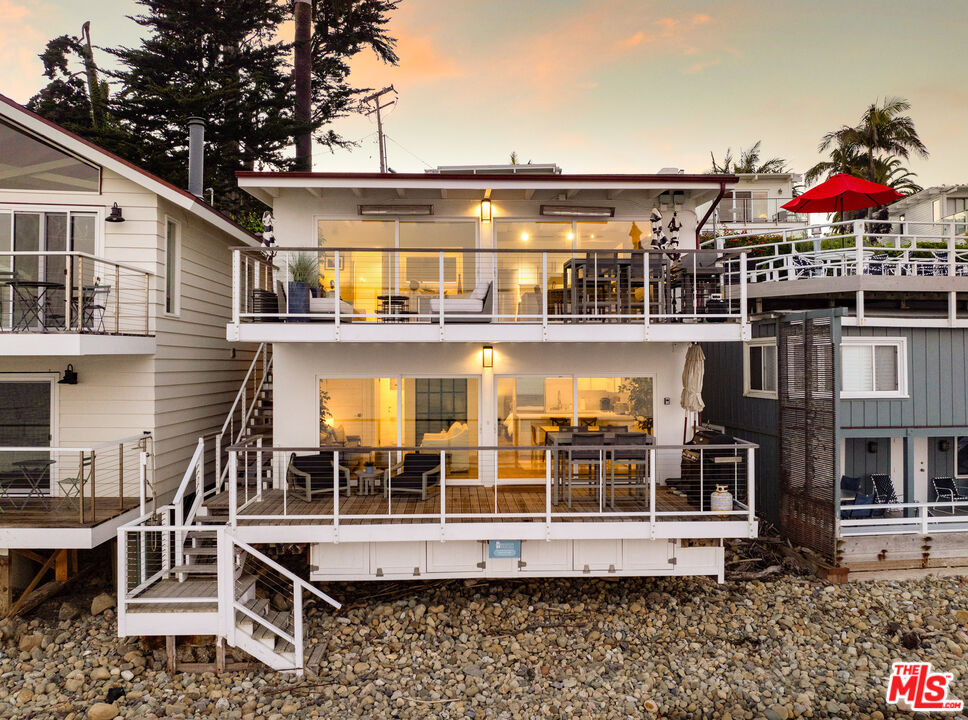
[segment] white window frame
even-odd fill
[[[751,388],[750,372],[751,354],[750,347],[774,347],[773,357],[774,361],[773,377],[779,386],[777,341],[775,337],[754,338],[744,344],[743,354],[744,397],[767,399],[778,399],[778,389],[770,390],[755,389]]]
[[[907,339],[903,337],[890,337],[856,336],[854,337],[841,337],[841,346],[891,346],[896,348],[897,353],[898,385],[897,390],[885,391],[854,391],[843,389],[844,368],[843,367],[844,357],[842,352],[840,353],[841,373],[841,387],[840,398],[845,399],[908,398],[908,372]],[[873,387],[877,385],[876,376],[873,376]],[[876,368],[872,368],[872,373],[876,373]]]
[[[164,220],[164,271],[161,276],[163,285],[162,290],[162,312],[165,317],[179,317],[181,313],[181,304],[182,246],[182,223],[166,214]],[[175,229],[175,237],[174,241],[175,257],[173,263],[168,251],[168,230],[172,224]],[[169,268],[173,273],[171,301],[171,310],[168,309],[168,278]]]

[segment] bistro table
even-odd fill
[[[383,469],[372,467],[366,467],[356,472],[358,481],[357,490],[357,495],[372,495],[382,490],[382,484],[385,472]]]
[[[384,322],[405,322],[409,309],[409,300],[408,296],[388,294],[389,295],[378,295],[377,299],[380,303],[380,307],[379,311],[383,318]]]
[[[14,462],[13,465],[20,468],[28,487],[28,493],[21,507],[23,509],[31,498],[38,497],[46,508],[50,484],[50,468],[56,461],[49,459],[35,459]],[[44,487],[46,483],[46,493]]]
[[[49,295],[53,291],[66,289],[63,283],[34,280],[24,280],[12,279],[5,283],[13,292],[13,305],[14,313],[11,321],[12,331],[30,331],[36,323],[45,329],[49,329],[48,319]],[[55,317],[63,317],[63,313],[55,313]],[[21,311],[21,317],[17,318],[17,310]]]

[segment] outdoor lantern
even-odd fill
[[[878,447],[877,441],[869,441],[867,444],[867,452],[871,454],[876,454]]]
[[[481,201],[480,210],[481,221],[486,222],[490,222],[492,218],[492,204],[490,198],[485,198]]]
[[[109,215],[105,219],[106,222],[115,223],[120,223],[125,221],[125,218],[123,217],[121,208],[118,206],[117,202],[114,202]]]
[[[58,381],[58,384],[71,385],[76,385],[78,382],[78,376],[73,368],[72,364],[68,364],[68,365],[64,372],[62,379]]]
[[[482,349],[482,364],[484,368],[493,368],[493,347],[490,345],[485,345]]]
[[[938,448],[940,452],[948,452],[950,449],[950,441],[947,439],[941,439],[938,443]]]

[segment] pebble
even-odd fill
[[[116,602],[114,595],[106,593],[100,593],[92,600],[91,607],[91,614],[95,616],[99,615],[109,608],[115,608]]]
[[[710,714],[732,720],[790,720],[801,717],[882,720],[895,714],[884,702],[884,684],[891,662],[899,658],[930,661],[938,671],[954,672],[961,684],[968,650],[968,626],[964,622],[968,583],[958,577],[831,586],[813,578],[780,575],[764,580],[718,584],[707,578],[646,578],[386,584],[377,594],[369,585],[332,584],[326,589],[347,604],[339,613],[320,606],[307,608],[305,627],[308,650],[323,645],[322,664],[300,680],[257,666],[222,674],[165,672],[164,644],[118,637],[111,588],[99,583],[69,598],[75,608],[85,608],[103,594],[105,607],[99,614],[61,612],[67,602],[50,601],[27,617],[0,621],[0,718],[58,717],[71,720],[127,718],[205,720],[296,720],[368,718],[510,720],[654,718],[700,718]],[[213,647],[178,642],[182,662],[213,662]],[[923,639],[919,648],[905,650],[901,639],[914,633]]]

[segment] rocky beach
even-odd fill
[[[309,649],[323,643],[322,664],[301,678],[279,674],[260,666],[222,673],[166,673],[163,643],[117,638],[110,583],[94,578],[23,617],[0,622],[0,717],[110,720],[115,717],[295,720],[299,718],[467,718],[472,720],[550,718],[825,718],[876,719],[901,713],[883,700],[892,660],[929,661],[937,671],[952,672],[951,696],[968,699],[968,583],[963,577],[828,585],[813,578],[784,575],[772,580],[716,583],[710,579],[674,578],[379,584],[327,587],[328,592],[347,601],[341,612],[309,605],[306,624]],[[212,645],[179,645],[182,661],[212,661]]]

